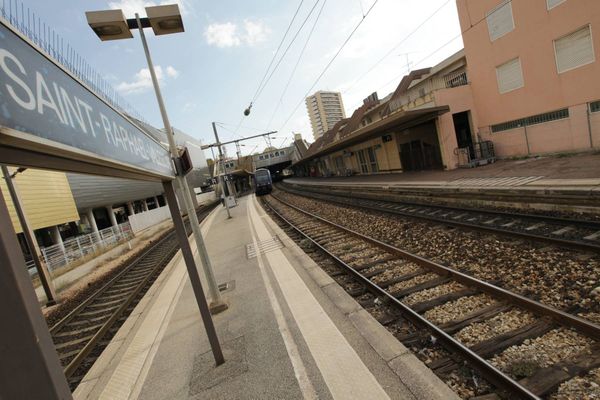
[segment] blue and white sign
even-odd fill
[[[34,138],[45,139],[43,143],[59,144],[56,148],[78,150],[98,157],[98,162],[104,163],[112,161],[131,168],[170,177],[174,175],[168,151],[139,128],[113,109],[28,43],[4,25],[0,23],[0,129],[7,128],[30,135]]]

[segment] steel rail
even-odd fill
[[[164,253],[160,259],[153,261],[156,265],[146,272],[145,278],[139,282],[129,295],[121,301],[123,302],[110,316],[108,320],[102,325],[64,369],[64,373],[67,378],[71,377],[72,375],[107,332],[132,303],[149,281],[163,265],[165,260],[171,256],[172,252],[178,248],[176,241],[170,250]],[[95,300],[101,297],[103,294],[147,257],[154,251],[166,242],[174,239],[174,231],[170,230],[168,233],[128,264],[128,266],[91,295],[86,300],[81,303],[53,326],[50,330],[51,335],[58,333],[66,325],[78,315],[83,310]],[[198,214],[206,213],[214,208],[219,202],[215,201],[197,210]]]
[[[170,251],[163,254],[163,255],[153,268],[149,271],[145,277],[127,297],[123,303],[119,307],[110,317],[98,330],[93,336],[64,369],[64,374],[69,379],[72,375],[82,363],[83,361],[94,348],[102,337],[112,328],[114,324],[126,310],[154,275],[163,268],[163,264],[166,259],[170,259],[171,251]],[[173,247],[177,247],[176,242]]]
[[[527,309],[535,313],[544,315],[550,317],[562,325],[570,327],[575,329],[595,340],[600,340],[600,326],[581,318],[536,301],[481,280],[456,270],[434,262],[425,258],[401,249],[376,239],[367,236],[318,216],[314,215],[272,195],[271,196],[286,205],[296,210],[353,235],[371,243],[403,258],[411,261],[440,275],[449,276],[453,279],[470,287],[474,287],[495,297],[499,297],[507,300],[512,303]]]
[[[498,369],[464,345],[393,296],[388,292],[364,276],[302,231],[269,204],[265,202],[270,209],[280,218],[292,228],[329,256],[337,263],[350,273],[370,291],[377,296],[383,297],[402,310],[404,317],[415,325],[423,327],[428,330],[450,350],[459,355],[473,365],[490,383],[523,399],[540,399],[539,397]],[[289,207],[308,216],[352,234],[356,234],[356,232],[346,229],[292,205],[271,195],[274,198]],[[364,238],[362,234],[357,234],[358,237]]]
[[[411,213],[375,205],[355,204],[338,199],[345,198],[352,200],[357,200],[371,202],[381,202],[418,207],[439,208],[450,210],[456,212],[469,212],[474,213],[496,215],[511,219],[521,218],[545,222],[551,221],[568,225],[579,225],[600,230],[600,224],[595,224],[590,222],[551,217],[515,213],[515,214],[498,211],[481,210],[469,208],[461,208],[413,203],[395,202],[391,201],[352,197],[340,194],[320,193],[312,191],[302,192],[292,189],[279,186],[280,190],[294,194],[314,198],[320,198],[317,196],[330,197],[324,200],[346,205],[398,215],[410,218],[418,219],[485,232],[490,232],[504,236],[517,237],[528,240],[548,243],[556,246],[594,252],[600,252],[600,244],[589,243],[523,232],[518,230],[513,230],[443,218],[417,213]]]
[[[350,194],[340,193],[321,193],[317,187],[310,187],[304,186],[303,188],[312,193],[325,194],[340,197],[346,197],[351,199],[355,199],[375,201],[383,201],[395,204],[410,206],[421,207],[439,208],[447,210],[460,212],[465,211],[482,213],[499,216],[510,217],[536,219],[558,223],[570,224],[588,228],[600,230],[600,221],[592,221],[577,219],[571,219],[563,217],[539,215],[537,214],[530,214],[519,212],[512,212],[499,210],[485,209],[470,207],[459,207],[441,204],[432,204],[420,203],[412,201],[378,200],[374,200],[370,198],[359,195],[351,195],[356,191],[350,191]],[[280,186],[302,186],[298,184],[282,182]],[[337,189],[343,189],[343,187],[338,186]]]

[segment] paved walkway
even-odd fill
[[[457,397],[403,346],[368,314],[287,237],[262,210],[252,195],[241,199],[238,206],[232,209],[232,219],[227,219],[222,207],[201,224],[218,282],[228,284],[223,296],[230,304],[229,310],[213,317],[227,362],[216,369],[181,257],[173,260],[118,334],[75,392],[75,398],[128,399],[358,399],[451,399]]]
[[[518,186],[535,187],[559,187],[595,187],[600,186],[600,152],[565,156],[530,158],[518,160],[500,160],[495,163],[475,168],[463,169],[457,169],[449,171],[426,171],[368,175],[360,175],[349,177],[311,178],[295,178],[317,182],[326,182],[339,184],[343,183],[382,184],[412,186],[433,186],[440,187],[444,186],[461,187],[471,186],[478,187],[514,187]]]

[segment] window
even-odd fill
[[[378,172],[378,167],[374,148],[373,147],[369,147],[368,149],[367,147],[368,160],[369,158],[369,164],[371,172]]]
[[[362,173],[378,172],[378,167],[375,153],[375,149],[372,147],[370,147],[365,149],[357,151],[360,168]]]
[[[513,129],[526,126],[549,122],[570,117],[568,108],[550,112],[536,115],[520,119],[506,122],[498,124],[491,126],[492,133]]]
[[[502,94],[520,88],[524,86],[523,77],[520,59],[517,58],[497,67],[496,66],[496,70],[499,92]]]
[[[562,73],[579,67],[591,63],[595,61],[595,57],[594,52],[590,26],[589,25],[554,41],[555,54],[558,73]]]
[[[360,168],[362,173],[368,173],[368,168],[365,154],[364,150],[361,150],[357,151]]]
[[[514,24],[511,0],[505,0],[495,8],[488,12],[486,17],[490,39],[492,42],[508,33],[514,29]]]
[[[278,157],[280,155],[279,151],[276,151],[275,153],[275,157]]]
[[[547,0],[547,9],[549,10],[553,8],[566,1],[567,0]]]
[[[285,150],[281,150],[280,153],[280,155],[283,155],[281,156],[285,155]]]
[[[600,99],[599,101],[595,101],[590,103],[589,105],[590,109],[590,112],[600,112]]]

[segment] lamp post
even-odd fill
[[[151,27],[156,35],[160,35],[183,32],[184,28],[178,6],[174,4],[161,6],[145,7],[147,18],[142,18],[136,13],[134,19],[125,19],[122,10],[113,10],[86,12],[88,23],[101,40],[110,40],[132,38],[131,29],[138,29],[143,46],[154,89],[169,145],[169,150],[172,158],[177,163],[179,159],[179,153],[174,138],[174,134],[166,110],[143,29]],[[214,314],[225,310],[229,307],[221,298],[204,242],[195,210],[193,204],[187,182],[181,174],[177,173],[176,180],[181,191],[181,196],[184,201],[202,264],[212,301],[210,305],[210,311]],[[223,362],[223,356],[215,354],[217,365]],[[191,279],[195,278],[196,271],[187,267]],[[204,299],[199,299],[199,293],[196,293],[196,299],[201,309]],[[212,333],[209,331],[209,340]],[[213,345],[213,354],[215,350]]]

